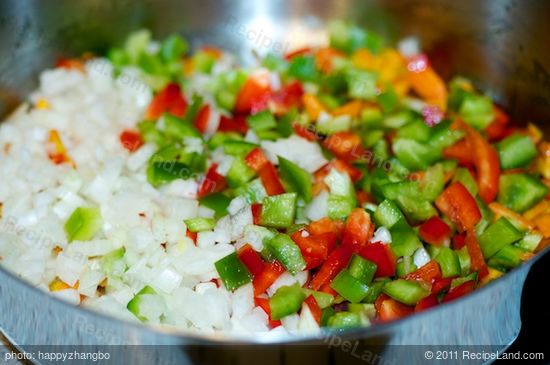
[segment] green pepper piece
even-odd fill
[[[419,283],[415,281],[411,281],[402,279],[398,279],[387,283],[384,287],[383,292],[387,295],[396,300],[407,305],[415,305],[422,299],[428,296],[431,293]]]
[[[474,283],[477,283],[478,272],[474,272],[464,277],[461,277],[455,278],[451,281],[451,285],[450,287],[451,289],[461,285],[465,283],[470,281],[474,281]]]
[[[479,130],[485,129],[494,120],[493,101],[487,96],[482,95],[466,94],[460,107],[459,113],[463,120],[470,125]]]
[[[269,130],[276,127],[277,123],[273,114],[269,110],[264,110],[252,115],[247,118],[247,123],[251,129],[256,132]]]
[[[329,23],[328,28],[330,43],[331,46],[344,52],[350,54],[360,48],[366,48],[376,54],[381,50],[384,44],[383,39],[379,36],[371,32],[369,32],[357,26],[351,22],[336,20]]]
[[[456,251],[458,257],[461,270],[461,275],[466,275],[469,271],[470,273],[471,263],[471,259],[466,246],[465,246],[460,249],[460,250]]]
[[[377,96],[377,85],[378,74],[374,72],[355,69],[349,69],[346,74],[346,80],[348,85],[349,95],[350,97],[360,99],[371,101],[375,100]]]
[[[293,223],[296,212],[297,193],[287,193],[283,194],[266,197],[263,201],[261,216],[260,217],[260,221],[262,225],[275,228],[286,228],[292,225]]]
[[[393,144],[393,151],[402,164],[412,171],[424,170],[442,157],[439,152],[428,144],[422,144],[422,143],[411,139],[397,138]]]
[[[475,180],[468,169],[464,168],[458,168],[455,173],[453,180],[453,182],[460,182],[470,193],[474,198],[476,196],[478,192],[478,188],[477,184]]]
[[[235,189],[235,195],[244,197],[249,204],[262,202],[265,197],[267,197],[267,193],[260,179],[259,178],[251,181],[245,185],[243,185]]]
[[[432,130],[423,120],[415,119],[408,123],[397,130],[397,138],[411,139],[420,142],[428,142],[431,136]]]
[[[248,142],[239,140],[228,140],[223,142],[224,152],[229,155],[241,157],[244,157],[255,148],[259,145],[252,143]]]
[[[379,296],[382,292],[384,287],[387,283],[391,281],[389,278],[379,278],[374,281],[369,285],[369,289],[367,293],[367,294],[363,300],[363,302],[370,303],[374,303]]]
[[[501,217],[484,231],[479,237],[479,243],[485,258],[490,258],[503,248],[521,239],[523,236],[505,217]]]
[[[226,176],[229,186],[233,188],[237,188],[247,183],[251,180],[256,176],[256,172],[247,165],[243,158],[236,157],[233,162]]]
[[[316,82],[320,76],[317,70],[314,57],[301,55],[293,58],[290,62],[289,67],[287,71],[288,75],[302,81]]]
[[[190,232],[199,232],[203,231],[212,230],[215,226],[216,223],[214,219],[210,218],[199,217],[195,218],[184,220],[184,222]]]
[[[519,134],[515,134],[504,139],[496,145],[499,156],[501,167],[503,169],[510,169],[528,167],[537,155],[537,150],[534,143],[529,136]]]
[[[548,188],[539,180],[527,174],[504,174],[500,176],[498,199],[498,202],[517,212],[522,213],[534,206],[548,194]]]
[[[228,214],[227,209],[232,199],[221,193],[213,193],[199,199],[200,204],[206,207],[215,211],[215,218],[217,219],[222,217]]]
[[[284,181],[291,185],[293,191],[295,191],[303,198],[305,202],[311,201],[312,197],[312,178],[311,174],[306,171],[299,166],[288,160],[280,156],[278,156],[280,174]]]
[[[397,257],[412,256],[416,250],[422,246],[421,242],[413,228],[409,226],[407,222],[403,219],[397,222],[389,229],[392,239],[390,246],[392,250]]]
[[[521,264],[525,259],[527,251],[513,245],[508,245],[500,250],[488,261],[488,265],[498,269],[502,268],[507,269],[512,269]]]
[[[335,277],[330,285],[335,291],[347,300],[353,303],[359,303],[365,298],[368,293],[369,286],[358,279],[351,275],[348,269],[344,269]]]
[[[306,295],[306,297],[310,296],[310,295],[314,297],[317,303],[321,309],[324,309],[331,306],[334,302],[334,298],[331,294],[323,292],[315,291],[314,291],[310,289],[304,288],[304,292]]]
[[[141,321],[143,322],[148,319],[140,314],[140,310],[141,300],[144,295],[157,295],[156,291],[150,286],[145,286],[129,301],[127,305],[127,309],[133,314]]]
[[[431,147],[440,154],[442,153],[443,149],[452,145],[464,137],[464,132],[460,130],[456,129],[451,129],[452,120],[445,120],[432,128],[432,134],[428,142]]]
[[[328,323],[329,319],[333,317],[335,313],[334,309],[330,306],[329,307],[323,308],[322,311],[321,317],[321,321],[320,325],[323,327],[329,326],[328,325]]]
[[[250,282],[252,277],[244,265],[239,259],[236,252],[230,254],[219,260],[214,264],[217,271],[223,283],[227,290],[232,291]]]
[[[456,252],[450,248],[446,247],[439,247],[438,252],[434,259],[439,263],[441,270],[443,278],[446,278],[461,275],[461,268],[459,258]]]
[[[75,241],[87,241],[93,238],[98,231],[100,230],[103,223],[99,209],[95,207],[80,207],[75,209],[67,221],[64,226],[69,242]]]
[[[445,175],[444,166],[440,163],[434,165],[429,167],[426,172],[421,188],[421,192],[422,198],[430,202],[434,202],[439,196],[442,192],[444,188],[445,184]]]
[[[542,241],[543,237],[541,234],[533,232],[528,232],[522,239],[516,243],[517,247],[519,247],[529,252],[534,252],[540,243]]]
[[[269,300],[272,320],[278,320],[288,315],[295,313],[300,310],[303,301],[305,300],[306,296],[299,284],[297,283],[291,286],[283,286],[278,289]]]
[[[416,270],[417,268],[413,261],[413,260],[412,256],[403,256],[402,259],[397,262],[396,269],[396,275],[399,277],[404,277],[408,274]]]
[[[202,136],[198,130],[190,123],[183,119],[170,114],[164,114],[163,116],[165,128],[165,134],[179,141],[187,137],[197,138],[202,139]]]
[[[349,274],[358,280],[362,283],[366,284],[370,284],[374,277],[374,275],[377,269],[377,265],[371,261],[367,260],[356,254],[354,254],[351,259],[348,268]]]
[[[162,42],[160,53],[161,57],[164,62],[168,62],[177,61],[187,52],[189,47],[187,43],[181,36],[177,35],[172,35]]]
[[[374,221],[377,226],[384,226],[389,229],[399,221],[403,219],[404,221],[404,216],[400,210],[394,202],[388,199],[386,199],[378,206],[373,216]]]
[[[296,273],[305,269],[306,265],[301,253],[300,249],[292,239],[288,235],[280,233],[275,236],[266,242],[266,246],[277,260],[292,274],[295,275]]]
[[[110,252],[105,255],[101,258],[101,268],[104,273],[108,276],[115,276],[120,277],[127,269],[126,261],[124,260],[125,250],[123,246]]]
[[[362,323],[361,322],[361,318],[359,314],[345,311],[335,313],[332,317],[330,317],[327,322],[328,326],[334,329],[341,329],[341,330],[354,328],[361,327]]]

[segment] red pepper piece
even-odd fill
[[[391,249],[389,245],[379,242],[373,243],[368,243],[359,251],[359,255],[366,259],[371,261],[377,265],[377,269],[374,277],[387,277],[395,275],[396,265],[396,258]]]
[[[356,160],[362,157],[364,153],[364,149],[362,145],[362,141],[360,136],[356,134],[348,132],[338,132],[329,136],[323,143],[324,146],[338,157],[344,159],[342,160],[351,161]]]
[[[466,232],[465,242],[471,262],[471,270],[475,272],[476,271],[478,272],[479,278],[482,278],[488,274],[489,272],[481,249],[475,232],[472,228]]]
[[[246,116],[242,115],[236,115],[232,118],[227,117],[222,115],[220,119],[220,123],[217,131],[224,132],[236,132],[241,134],[245,134],[248,130],[248,126],[246,122]]]
[[[440,246],[444,245],[450,238],[452,233],[451,229],[440,217],[434,216],[425,222],[420,226],[419,233],[421,239],[428,243],[433,245]]]
[[[331,252],[327,259],[320,268],[310,283],[310,288],[314,290],[318,290],[324,285],[330,282],[342,269],[346,267],[351,257],[352,253],[350,250],[343,246],[340,246]]]
[[[187,108],[187,103],[182,95],[180,86],[174,83],[170,83],[154,97],[146,113],[146,118],[152,120],[158,119],[163,113],[167,112],[178,117],[183,117]]]
[[[261,219],[262,205],[258,203],[255,203],[251,205],[251,208],[253,217],[253,221],[254,225],[260,225],[261,223]]]
[[[473,279],[451,289],[444,297],[442,301],[444,303],[452,301],[457,299],[473,291],[475,287],[475,281],[474,283]]]
[[[249,152],[245,158],[245,161],[247,165],[255,171],[257,172],[259,171],[269,162],[267,158],[263,152],[260,148],[255,148],[250,152]]]
[[[441,278],[441,271],[439,265],[434,259],[423,266],[405,276],[405,280],[417,280],[422,281],[430,285],[436,281],[436,280]]]
[[[478,223],[481,218],[481,213],[475,200],[466,188],[459,182],[453,182],[436,200],[436,205],[439,210],[448,217],[456,224],[459,231],[464,231],[473,228]]]
[[[405,317],[413,313],[414,309],[391,298],[384,300],[381,304],[380,309],[378,313],[378,317],[380,321],[385,322],[397,320]]]
[[[235,113],[250,113],[255,103],[261,100],[271,93],[271,88],[269,82],[269,74],[264,72],[251,75],[247,78],[237,97],[235,108]]]
[[[263,261],[259,255],[249,244],[245,244],[244,246],[240,248],[238,252],[238,256],[240,260],[247,268],[252,275],[254,277],[261,274],[264,269],[265,265]]]
[[[204,105],[199,111],[194,121],[195,126],[200,132],[204,134],[206,132],[210,115],[210,106],[208,105]]]
[[[319,325],[321,323],[322,311],[314,297],[310,295],[305,299],[305,303],[309,308],[314,318]]]
[[[130,152],[134,152],[138,150],[144,143],[139,132],[134,131],[130,130],[125,130],[121,133],[120,137],[120,141],[123,147],[126,149]]]
[[[266,191],[269,196],[282,194],[286,192],[285,191],[283,186],[278,176],[277,171],[274,166],[274,165],[267,161],[259,171],[259,176]]]
[[[369,214],[363,208],[355,208],[347,218],[342,241],[342,245],[347,245],[354,251],[358,251],[367,244],[367,242],[374,236],[374,225],[371,221]]]
[[[269,304],[269,300],[265,298],[254,298],[255,304],[257,306],[261,307],[268,316],[269,325],[271,328],[275,328],[281,325],[281,321],[279,320],[272,320],[271,317],[271,312]]]
[[[211,165],[204,178],[199,188],[198,193],[198,197],[200,198],[215,192],[221,192],[227,186],[227,182],[225,177],[221,175],[217,172],[217,164]]]
[[[436,294],[432,294],[422,299],[416,304],[415,308],[415,312],[420,312],[425,310],[436,306],[439,304],[438,299]]]
[[[263,294],[279,277],[285,270],[283,266],[277,261],[273,261],[273,262],[265,266],[264,270],[258,275],[254,277],[253,282],[254,291],[254,295],[257,296]]]

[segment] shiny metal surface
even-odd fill
[[[461,74],[470,77],[508,109],[518,122],[535,121],[550,135],[550,51],[546,39],[550,29],[550,2],[542,0],[521,1],[513,0],[460,1],[446,0],[389,0],[385,1],[273,0],[269,1],[225,0],[178,1],[174,0],[103,0],[73,1],[5,0],[0,3],[0,116],[6,115],[36,84],[36,75],[62,55],[73,55],[88,50],[100,52],[110,45],[120,43],[127,33],[141,27],[151,28],[159,38],[175,31],[184,34],[194,44],[214,44],[238,53],[245,63],[254,55],[249,50],[280,52],[311,41],[318,42],[325,39],[324,24],[327,19],[338,18],[352,19],[386,35],[390,40],[405,35],[418,35],[436,66],[444,75]],[[28,286],[0,268],[0,327],[16,344],[156,344],[186,345],[194,343],[233,343],[240,340],[221,336],[202,336],[182,335],[121,322],[64,304]],[[519,310],[522,287],[531,262],[464,299],[396,323],[346,333],[341,336],[389,345],[414,344],[484,344],[501,350],[514,339],[521,325]],[[169,353],[157,354],[165,360],[171,357],[185,364],[190,354],[175,346]],[[283,337],[269,342],[305,341],[323,343],[322,339]],[[255,336],[244,343],[266,343],[265,337]],[[407,359],[409,363],[422,363],[422,359]],[[135,362],[139,363],[139,349],[135,349]]]

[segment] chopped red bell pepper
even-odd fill
[[[374,225],[371,221],[369,214],[362,208],[355,208],[349,215],[347,219],[343,235],[342,244],[349,247],[356,252],[363,248],[374,235]]]
[[[396,267],[396,258],[394,254],[389,245],[379,242],[373,243],[368,243],[359,251],[359,255],[366,259],[371,261],[377,265],[377,269],[374,277],[387,277],[395,275]]]
[[[186,237],[190,238],[196,246],[197,236],[198,232],[192,232],[188,230],[186,232]]]
[[[414,308],[408,306],[393,299],[389,298],[384,300],[381,304],[378,313],[378,319],[382,322],[386,322],[400,319],[406,317],[414,312]]]
[[[361,206],[364,206],[364,204],[369,203],[374,203],[375,201],[368,193],[362,190],[358,190],[356,193],[357,200]]]
[[[253,224],[256,225],[260,225],[261,223],[261,219],[262,205],[258,203],[255,203],[251,205],[251,207],[253,218]]]
[[[292,51],[285,54],[284,58],[287,60],[291,60],[296,57],[306,55],[308,55],[312,53],[312,49],[309,47],[303,47]]]
[[[435,260],[431,260],[431,261],[414,271],[408,274],[404,278],[407,280],[419,280],[431,285],[438,279],[442,278],[441,270],[439,264]]]
[[[198,197],[201,198],[212,193],[219,192],[223,191],[227,185],[227,182],[225,177],[221,175],[217,172],[217,164],[211,165],[206,174],[199,187],[198,193]]]
[[[334,221],[327,217],[322,218],[322,219],[312,222],[308,225],[308,231],[313,235],[320,235],[326,233],[335,233],[337,237],[340,237],[343,231],[344,227],[344,223],[340,221]]]
[[[436,279],[432,285],[432,293],[436,294],[446,290],[450,287],[452,282],[453,278],[438,278],[440,279]]]
[[[264,165],[268,163],[269,162],[267,158],[263,152],[260,148],[255,148],[250,152],[249,152],[245,158],[245,161],[247,165],[255,171],[260,171]]]
[[[322,311],[314,297],[311,295],[306,298],[304,302],[309,308],[314,318],[319,325],[321,323]]]
[[[246,116],[237,114],[232,118],[230,118],[222,115],[220,119],[220,123],[218,127],[218,132],[236,132],[241,134],[245,134],[248,130],[248,126],[246,122]]]
[[[416,304],[415,308],[415,312],[420,312],[425,310],[436,306],[439,304],[437,295],[436,294],[432,294],[422,299]]]
[[[331,295],[335,297],[339,294],[330,286],[331,283],[329,282],[325,284],[318,290],[320,291]]]
[[[323,143],[324,146],[338,157],[343,159],[347,161],[351,161],[356,160],[360,158],[364,155],[364,149],[362,145],[361,138],[359,135],[349,132],[338,132],[329,136]]]
[[[342,160],[338,159],[333,159],[330,164],[337,170],[341,172],[347,173],[353,182],[356,182],[360,180],[363,176],[363,172],[360,170],[354,167],[350,164]]]
[[[259,275],[255,276],[253,280],[254,294],[256,296],[263,294],[279,277],[285,270],[283,266],[276,260],[271,263],[267,264],[264,269]]]
[[[453,159],[457,160],[459,165],[468,166],[472,164],[474,159],[472,153],[467,144],[466,139],[463,139],[450,146],[445,148],[443,151],[443,156],[448,159]]]
[[[485,130],[488,138],[492,142],[500,140],[506,137],[510,132],[508,126],[510,119],[508,115],[500,108],[496,106],[493,106],[493,110],[495,115],[494,119]]]
[[[275,328],[281,325],[281,321],[279,320],[272,320],[271,317],[271,310],[269,304],[269,299],[265,298],[254,298],[255,304],[257,306],[261,307],[268,316],[268,323],[271,328]]]
[[[248,270],[252,275],[254,277],[262,273],[264,269],[265,265],[263,261],[259,255],[249,244],[246,244],[238,250],[238,256],[241,262],[246,266]]]
[[[452,240],[453,244],[453,249],[458,250],[459,250],[466,245],[465,244],[466,233],[462,233],[454,236]]]
[[[182,94],[180,86],[174,83],[170,83],[154,97],[146,113],[146,119],[155,120],[159,118],[163,113],[167,112],[178,117],[183,117],[187,108],[187,103]]]
[[[475,287],[475,281],[474,283],[473,279],[451,289],[444,297],[442,301],[444,303],[452,301],[461,297],[473,291]]]
[[[314,131],[311,130],[298,123],[293,123],[293,129],[296,134],[301,137],[309,141],[315,141],[319,138]]]
[[[297,244],[304,256],[309,256],[313,258],[320,258],[324,261],[335,246],[338,238],[336,233],[328,232],[316,235],[311,234],[305,230],[300,230],[293,233],[291,237],[293,241]],[[306,232],[307,236],[303,233]]]
[[[374,303],[375,308],[377,312],[380,312],[381,307],[383,302],[388,299],[390,299],[391,298],[387,295],[383,293],[381,293],[377,298]]]
[[[248,77],[238,94],[234,112],[241,113],[250,113],[255,103],[257,103],[271,93],[271,89],[269,81],[269,74],[265,71],[260,73],[256,73]]]
[[[439,210],[448,217],[452,222],[456,224],[459,231],[464,231],[473,228],[478,223],[481,218],[481,212],[475,200],[467,189],[459,182],[454,182],[447,188],[443,192],[436,200],[436,205]]]
[[[438,246],[441,246],[448,242],[452,234],[451,228],[440,218],[436,216],[434,216],[422,224],[419,229],[419,235],[421,239],[430,244]]]
[[[477,174],[477,182],[479,189],[479,196],[487,203],[492,202],[496,197],[498,190],[500,174],[500,164],[498,152],[478,131],[462,122],[460,122],[461,128],[465,130],[467,134],[466,140],[468,147],[474,156],[473,161]]]
[[[353,253],[347,248],[343,246],[340,246],[332,251],[329,255],[327,259],[320,268],[319,270],[311,281],[309,285],[314,290],[318,290],[324,285],[330,282],[340,271],[346,267]]]
[[[471,271],[476,272],[477,270],[479,278],[483,278],[485,276],[489,273],[488,268],[486,263],[480,246],[475,232],[473,229],[469,229],[466,233],[465,242],[471,262],[470,267],[471,267]]]
[[[120,141],[123,147],[126,149],[130,152],[134,152],[138,150],[144,143],[139,132],[134,131],[130,130],[125,130],[121,133],[120,137]]]
[[[302,103],[302,98],[304,91],[302,84],[296,80],[284,86],[278,91],[273,94],[271,98],[271,102],[275,105],[275,109],[285,112],[289,109],[293,107],[300,107]]]
[[[194,121],[195,126],[200,132],[204,134],[206,132],[210,115],[210,106],[208,105],[204,105],[199,111]]]
[[[60,58],[56,63],[56,67],[58,68],[62,68],[80,71],[80,72],[84,73],[85,72],[85,68],[83,63],[82,60],[73,58]]]
[[[269,196],[282,194],[286,192],[278,176],[277,171],[273,164],[268,162],[259,170],[259,176],[266,191]]]

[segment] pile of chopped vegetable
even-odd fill
[[[255,224],[244,227],[245,241],[235,245],[235,251],[215,263],[219,284],[231,291],[252,282],[256,304],[268,314],[270,327],[279,327],[281,318],[308,310],[320,326],[348,328],[395,320],[459,298],[528,260],[550,237],[550,146],[535,126],[519,127],[487,96],[478,92],[466,78],[457,77],[446,84],[432,67],[427,56],[414,50],[391,49],[379,36],[340,21],[330,24],[330,46],[301,49],[281,57],[269,53],[255,68],[226,67],[228,55],[218,48],[204,47],[191,55],[185,40],[175,35],[158,44],[146,30],[133,34],[122,48],[111,49],[108,57],[117,68],[136,66],[156,92],[143,120],[135,130],[127,130],[120,136],[121,142],[133,154],[145,143],[155,143],[157,150],[148,163],[147,180],[156,188],[179,179],[196,179],[199,183],[196,195],[201,205],[216,212],[211,218],[201,217],[181,221],[181,227],[196,244],[227,216],[249,207]],[[65,225],[70,239],[90,239],[102,218],[94,208],[78,208]],[[268,294],[269,287],[284,274],[296,275],[307,272],[305,284],[296,279]],[[139,298],[156,292],[145,286],[127,306],[139,318]],[[53,158],[69,162],[61,149]],[[202,91],[196,87],[197,80],[202,80]]]

